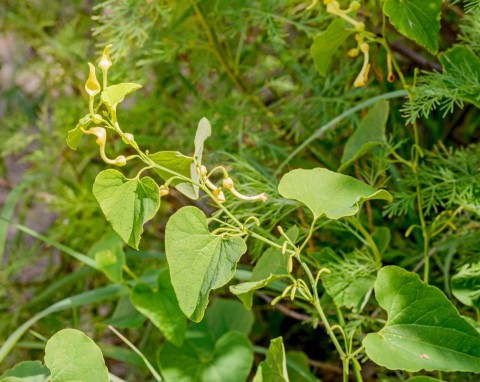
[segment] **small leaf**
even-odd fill
[[[99,203],[101,208],[107,219],[111,223],[113,228],[125,242],[133,248],[137,249],[143,229],[143,224],[154,217],[160,206],[160,201],[159,188],[155,181],[149,177],[129,179],[125,178],[118,170],[104,170],[97,175],[93,188],[93,193]]]
[[[117,104],[124,100],[125,96],[142,87],[141,85],[134,83],[122,83],[110,86],[104,89],[101,94],[101,99],[104,103],[110,107],[112,107]]]
[[[205,381],[212,382],[243,382],[248,378],[253,361],[253,348],[249,341],[243,334],[236,332],[229,332],[225,334],[217,341],[212,341],[204,325],[193,324],[189,329],[186,340],[181,348],[177,348],[168,343],[162,346],[158,354],[158,361],[162,374],[166,381],[191,382]]]
[[[368,356],[376,363],[389,369],[398,369],[414,372],[424,369],[428,371],[436,370],[449,371],[480,372],[480,334],[461,317],[453,305],[438,288],[424,284],[417,275],[395,266],[388,266],[380,269],[375,286],[376,298],[380,306],[388,312],[388,320],[385,326],[377,333],[368,334],[363,342]]]
[[[80,331],[73,329],[65,329],[58,332],[50,338],[46,345],[45,352],[45,364],[50,369],[51,375],[51,382],[93,381],[98,382],[109,382],[110,380],[101,350],[90,338]]]
[[[191,167],[193,163],[193,158],[184,155],[179,152],[171,151],[163,151],[149,155],[149,158],[157,164],[163,167],[180,174],[187,178],[191,178]],[[194,200],[198,199],[198,188],[192,184],[179,179],[174,179],[170,184],[174,186],[179,191],[186,196]],[[167,180],[173,177],[174,175],[162,169],[154,168],[155,171],[162,179]]]
[[[0,377],[0,381],[13,381],[17,380],[21,382],[44,382],[49,381],[50,373],[47,367],[43,365],[38,361],[25,361],[16,365],[2,374]]]
[[[440,22],[442,7],[442,0],[385,0],[384,7],[384,13],[388,16],[391,23],[400,33],[412,40],[425,47],[429,52],[433,54],[437,53],[439,45],[438,42],[438,37],[440,29]]]
[[[439,59],[445,71],[445,72],[458,73],[461,75],[471,75],[480,81],[480,60],[476,54],[468,47],[460,45],[457,45],[452,48],[439,54]],[[480,101],[477,93],[467,94],[462,90],[461,94],[466,94],[461,98],[480,108]]]
[[[208,138],[211,134],[211,125],[208,119],[207,120],[204,116],[200,121],[197,128],[195,137],[194,142],[195,149],[194,156],[199,166],[202,164],[203,155],[204,143]],[[194,182],[199,183],[200,179],[195,163],[192,163],[190,167],[190,177]],[[193,186],[194,191],[197,199],[198,198],[199,192],[198,186]]]
[[[271,275],[265,279],[257,281],[250,281],[230,286],[229,288],[232,294],[236,295],[240,299],[244,305],[246,309],[250,310],[252,308],[253,300],[253,295],[255,291],[263,288],[273,281],[285,276]]]
[[[325,31],[319,33],[314,37],[314,41],[310,48],[310,53],[314,61],[315,67],[318,73],[323,77],[327,75],[333,55],[337,52],[339,48],[354,31],[346,28],[346,24],[344,20],[338,18],[331,23]]]
[[[252,382],[289,382],[289,379],[287,369],[285,352],[282,337],[278,337],[278,338],[271,340],[269,348],[265,360],[260,363],[258,367],[257,372]]]
[[[459,271],[451,278],[452,292],[455,297],[464,304],[468,306],[474,306],[480,309],[480,262],[476,263],[463,265]]]
[[[82,130],[82,128],[84,129],[88,127],[92,121],[91,116],[92,115],[88,114],[86,115],[80,119],[76,127],[68,132],[67,137],[67,144],[71,149],[76,150],[80,142],[80,141],[84,134]]]
[[[152,290],[149,285],[142,283],[136,284],[132,291],[130,296],[133,304],[140,312],[150,319],[155,326],[164,334],[168,341],[172,342],[175,346],[182,346],[187,326],[186,319],[180,308],[171,283],[168,271],[164,270],[158,275],[158,289]]]
[[[107,276],[110,281],[115,282],[120,282],[123,280],[122,273],[125,262],[125,254],[123,250],[124,241],[115,233],[111,232],[103,236],[100,241],[93,245],[89,252],[89,256],[94,258],[98,265],[100,270]]]
[[[355,215],[359,209],[359,204],[366,200],[381,199],[391,201],[392,197],[386,190],[378,190],[352,177],[337,173],[321,168],[308,170],[298,169],[285,174],[281,180],[278,188],[281,195],[288,199],[294,199],[301,202],[312,210],[315,220],[324,215],[331,219],[338,219],[342,217]]]
[[[376,146],[381,145],[386,143],[385,130],[389,112],[389,103],[385,100],[379,100],[369,111],[358,127],[346,143],[341,161],[342,164],[338,171],[342,171],[356,160]]]
[[[165,239],[166,255],[169,266],[172,283],[181,308],[185,315],[192,320],[197,322],[201,320],[208,303],[210,291],[222,287],[233,278],[238,260],[246,250],[245,242],[241,238],[235,237],[224,237],[213,235],[209,232],[207,219],[201,210],[195,207],[183,207],[170,217],[166,227]]]

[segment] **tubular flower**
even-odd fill
[[[89,62],[88,64],[90,69],[88,78],[85,84],[85,89],[87,93],[88,93],[90,97],[93,97],[99,93],[101,89],[95,73],[95,67]]]
[[[368,76],[370,68],[369,59],[369,46],[367,43],[364,43],[360,44],[360,51],[364,54],[364,62],[361,70],[359,74],[354,82],[354,86],[357,87],[361,87],[365,85],[368,80]]]
[[[87,134],[94,135],[97,137],[96,142],[99,145],[101,158],[107,163],[112,165],[116,165],[121,167],[126,165],[127,159],[122,154],[113,160],[108,158],[105,153],[105,146],[107,137],[105,128],[101,127],[93,127],[93,128],[83,131]]]
[[[113,45],[109,44],[104,49],[103,54],[98,64],[98,67],[102,70],[103,80],[103,87],[106,88],[107,86],[107,73],[109,69],[112,65],[112,62],[109,56],[109,48]]]
[[[233,180],[229,177],[223,179],[223,186],[230,191],[233,195],[242,200],[251,201],[262,200],[260,201],[266,202],[267,200],[267,195],[264,193],[259,194],[254,196],[247,196],[240,193],[234,188],[234,184]]]

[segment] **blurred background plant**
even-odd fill
[[[87,62],[100,55],[104,46],[110,44],[114,67],[108,77],[111,83],[130,81],[142,84],[143,89],[121,105],[120,122],[141,146],[152,151],[177,150],[191,155],[196,124],[204,115],[212,122],[213,134],[207,145],[205,164],[227,166],[240,192],[269,194],[269,203],[249,205],[227,200],[227,205],[242,219],[254,214],[262,218],[263,235],[277,236],[275,226],[307,221],[294,204],[286,204],[277,194],[278,175],[292,168],[324,167],[337,171],[345,143],[366,113],[351,113],[290,159],[289,154],[331,120],[366,99],[401,88],[400,84],[386,82],[386,55],[378,50],[374,54],[373,73],[367,87],[352,87],[362,63],[347,56],[348,43],[335,54],[334,64],[324,79],[316,72],[309,50],[315,35],[333,20],[322,8],[307,9],[309,2],[294,0],[205,1],[125,0],[52,2],[43,0],[24,2],[5,0],[0,3],[0,154],[0,199],[3,218],[33,228],[33,234],[0,220],[0,338],[4,338],[37,312],[66,297],[107,285],[107,278],[84,267],[68,254],[85,253],[110,229],[90,190],[96,174],[104,168],[92,138],[83,139],[77,152],[65,145],[66,135],[88,108],[83,86],[88,72]],[[414,68],[424,69],[408,103],[403,99],[393,100],[387,130],[389,143],[359,159],[346,172],[370,184],[394,191],[395,201],[383,211],[372,205],[362,217],[370,226],[388,226],[391,246],[384,251],[385,262],[416,270],[422,257],[422,237],[415,228],[406,239],[404,233],[417,223],[416,186],[421,185],[423,211],[432,230],[433,283],[450,293],[451,273],[480,260],[478,250],[478,219],[480,200],[478,129],[479,116],[471,94],[478,94],[478,70],[445,73],[437,59],[388,27],[397,60],[409,83],[413,83]],[[132,352],[124,350],[115,338],[104,332],[106,324],[133,313],[128,299],[115,297],[99,305],[86,305],[48,316],[36,325],[11,353],[1,371],[23,359],[38,359],[46,338],[62,327],[75,326],[99,339],[112,371],[128,380],[143,381],[147,372]],[[296,303],[280,304],[280,311],[269,306],[270,297],[259,293],[254,306],[256,319],[251,342],[268,347],[268,339],[283,334],[287,349],[306,352],[314,373],[325,381],[339,379],[326,336],[301,323],[313,313],[299,314]],[[173,191],[152,224],[147,225],[140,252],[126,251],[127,265],[139,275],[164,265],[163,240],[166,217],[188,201],[180,194]],[[441,50],[458,42],[478,53],[480,17],[475,2],[467,2],[469,12],[465,15],[460,4],[445,4],[440,39]],[[337,247],[344,253],[353,253],[358,243],[350,226],[333,223],[324,226],[312,239],[312,254],[326,247]],[[128,338],[152,358],[162,338],[159,332],[136,317],[135,324],[127,320]],[[392,150],[408,158],[414,138],[410,126],[405,127],[405,118],[417,123],[424,156],[416,174],[390,156]],[[380,27],[378,2],[365,2],[360,12],[370,30]],[[398,380],[407,376],[366,364],[364,374],[372,380]],[[363,313],[351,312],[351,320],[359,325],[375,329],[375,304],[370,304]],[[474,319],[479,305],[454,302],[464,314]],[[256,260],[266,248],[252,241],[248,259]],[[125,146],[115,139],[107,150],[118,151]],[[473,381],[469,376],[454,374],[450,380]],[[198,206],[211,213],[212,208],[200,199]],[[351,262],[363,262],[361,252]],[[301,227],[299,235],[305,235],[308,227]],[[248,260],[242,269],[251,270]],[[227,288],[218,295],[229,296]],[[38,232],[48,238],[39,241]]]

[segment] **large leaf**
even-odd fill
[[[191,176],[191,167],[193,163],[193,158],[184,155],[179,152],[173,151],[164,151],[149,155],[149,158],[157,164],[167,169],[177,173],[185,177],[190,178]],[[179,179],[173,179],[170,184],[177,188],[177,190],[193,200],[198,199],[198,188],[192,184]],[[154,168],[156,173],[165,180],[171,179],[174,175],[167,171],[158,168]]]
[[[15,377],[22,382],[44,382],[49,381],[50,373],[47,367],[43,365],[38,361],[26,361],[18,364],[13,367],[5,372],[0,376],[0,381],[9,381],[8,377],[13,381]]]
[[[278,338],[271,340],[269,348],[265,360],[260,363],[258,367],[257,372],[252,382],[289,382],[284,346],[282,337],[278,337]]]
[[[171,216],[166,227],[165,240],[166,254],[173,286],[181,308],[185,315],[193,321],[200,321],[208,304],[210,291],[223,286],[233,278],[238,260],[246,250],[246,245],[242,239],[237,237],[224,237],[213,235],[209,232],[207,219],[201,210],[195,207],[184,207]]]
[[[245,336],[236,332],[229,332],[213,343],[200,332],[196,332],[192,338],[187,339],[181,348],[177,348],[168,343],[162,346],[158,355],[158,360],[162,374],[167,382],[196,382],[200,381],[217,382],[244,382],[249,374],[253,361],[253,347]]]
[[[416,376],[408,379],[406,382],[443,382],[440,380],[435,378],[424,376]]]
[[[423,46],[434,55],[439,50],[438,37],[440,29],[440,22],[442,6],[442,0],[427,0],[423,1],[413,0],[385,0],[384,7],[384,13],[388,16],[391,23],[400,33]]]
[[[480,59],[470,48],[461,45],[457,45],[452,48],[439,54],[439,59],[446,73],[447,72],[454,73],[460,75],[465,75],[474,77],[480,82]],[[472,103],[478,107],[480,107],[480,101],[478,97],[478,93],[470,92],[473,94],[465,94],[467,91],[465,90],[459,93],[464,95],[461,97],[465,100]]]
[[[480,309],[480,262],[476,263],[463,265],[460,269],[451,279],[452,292],[455,297],[464,304],[468,306],[474,306]]]
[[[385,326],[377,333],[368,334],[363,342],[368,356],[376,363],[389,369],[400,369],[412,372],[416,372],[422,369],[429,371],[433,370],[450,371],[480,372],[480,334],[461,317],[453,305],[438,288],[424,284],[417,275],[395,266],[386,266],[379,271],[375,287],[375,292],[378,303],[388,314],[388,320]]]
[[[359,126],[346,143],[341,161],[342,164],[338,171],[343,171],[345,168],[376,146],[386,143],[385,130],[389,112],[389,103],[385,100],[379,100],[372,108],[361,122]]]
[[[158,275],[158,284],[156,289],[152,290],[149,285],[142,283],[136,284],[131,293],[131,300],[136,309],[149,318],[156,327],[164,334],[168,341],[172,342],[175,346],[181,346],[183,342],[187,326],[186,319],[180,308],[171,283],[168,271],[164,270]]]
[[[310,371],[309,360],[308,356],[304,353],[300,351],[286,351],[287,363],[287,370],[289,378],[292,382],[319,382],[319,379],[314,376]]]
[[[391,201],[392,197],[386,190],[378,190],[352,177],[337,173],[321,168],[316,168],[310,170],[298,169],[285,174],[281,180],[278,188],[281,195],[288,199],[294,199],[301,202],[311,209],[316,219],[324,215],[331,219],[338,219],[342,217],[355,215],[359,209],[359,204],[365,200],[380,199]]]
[[[310,53],[314,61],[315,67],[319,74],[324,77],[327,75],[333,55],[337,52],[339,48],[354,31],[346,28],[346,24],[344,20],[338,18],[331,23],[326,30],[319,33],[314,37],[314,41],[310,49]]]
[[[101,100],[107,105],[111,107],[123,101],[125,96],[142,87],[141,85],[134,83],[122,83],[110,86],[104,89],[101,94]]]
[[[154,217],[160,206],[160,199],[159,188],[155,181],[149,177],[129,179],[125,178],[118,170],[104,170],[97,175],[93,188],[93,193],[99,203],[101,208],[107,219],[111,223],[113,228],[125,242],[137,250],[143,230],[143,224]]]
[[[99,242],[93,245],[89,252],[89,256],[94,258],[98,265],[100,270],[107,276],[110,281],[115,282],[121,282],[123,278],[122,275],[123,268],[125,264],[125,254],[123,250],[124,242],[116,233],[111,232],[102,237]]]
[[[45,352],[45,364],[50,369],[51,375],[51,382],[62,382],[85,381],[106,382],[110,381],[101,350],[90,338],[80,331],[73,329],[65,329],[58,332],[50,338],[46,345]]]
[[[82,130],[88,127],[92,121],[91,114],[89,113],[80,119],[76,127],[68,132],[67,139],[67,143],[70,148],[74,150],[76,150],[80,142],[80,141],[84,134]]]

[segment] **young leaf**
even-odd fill
[[[91,381],[102,382],[109,382],[110,380],[101,350],[90,338],[80,331],[73,329],[65,329],[58,332],[50,338],[46,345],[45,352],[45,365],[50,369],[51,377],[51,382]]]
[[[149,158],[157,164],[163,167],[189,178],[191,177],[191,167],[193,163],[193,158],[184,155],[179,152],[171,151],[164,151],[149,155]],[[179,191],[186,196],[194,200],[198,199],[198,188],[192,184],[179,179],[174,179],[170,184],[174,186]],[[171,179],[174,175],[162,169],[154,168],[155,172],[162,178],[165,180]]]
[[[81,129],[83,128],[84,129],[88,127],[92,121],[91,115],[89,114],[86,115],[80,119],[76,127],[68,132],[67,137],[67,144],[71,149],[76,150],[80,141],[84,134]]]
[[[150,319],[155,326],[164,334],[168,341],[172,342],[175,346],[181,346],[184,340],[187,324],[185,317],[180,309],[175,293],[171,284],[169,274],[167,270],[163,270],[158,277],[158,289],[152,290],[149,285],[142,283],[136,284],[131,293],[130,297],[132,302],[136,309]]]
[[[0,376],[0,381],[12,381],[12,382],[18,378],[18,381],[29,382],[44,382],[49,381],[50,373],[47,367],[43,365],[38,361],[25,361],[21,362],[5,372]]]
[[[103,236],[100,241],[93,245],[88,254],[89,256],[94,258],[98,265],[100,270],[107,276],[110,281],[115,282],[121,282],[123,278],[122,276],[123,268],[125,264],[125,254],[123,250],[123,241],[116,233],[112,232]]]
[[[170,217],[166,227],[165,240],[166,254],[173,286],[181,308],[185,315],[192,320],[197,322],[201,320],[208,303],[210,291],[224,285],[233,278],[238,260],[246,250],[245,242],[241,238],[235,237],[224,237],[213,235],[209,232],[207,219],[201,210],[195,207],[183,207]]]
[[[377,333],[368,334],[363,342],[368,356],[376,363],[389,369],[398,369],[414,372],[421,370],[462,371],[480,373],[480,334],[461,317],[453,305],[438,288],[424,284],[417,275],[396,266],[388,266],[380,269],[375,285],[375,293],[378,304],[388,312],[388,320],[385,326]]]
[[[385,130],[389,112],[389,103],[385,100],[379,100],[369,111],[358,127],[346,143],[341,161],[342,164],[338,171],[342,171],[347,167],[374,147],[386,143]]]
[[[107,219],[111,223],[113,228],[125,242],[133,248],[137,249],[143,229],[143,224],[154,217],[160,206],[160,201],[159,188],[155,181],[149,177],[129,179],[125,178],[119,171],[110,169],[102,171],[97,176],[93,188],[93,193],[99,203],[101,208]]]
[[[329,67],[334,54],[339,48],[353,32],[352,28],[347,30],[345,21],[339,18],[331,23],[326,30],[319,33],[314,37],[314,41],[310,48],[310,53],[314,61],[315,67],[319,74],[324,78],[328,72]]]
[[[285,352],[282,337],[278,337],[278,338],[271,340],[269,348],[265,360],[260,363],[258,367],[257,372],[252,382],[289,382],[289,379],[287,369]]]
[[[134,83],[122,83],[110,86],[104,89],[101,94],[101,99],[104,103],[110,107],[112,107],[117,104],[124,100],[125,96],[142,87],[141,85]]]
[[[195,149],[194,156],[196,158],[198,165],[201,165],[203,156],[204,142],[210,137],[211,133],[211,125],[208,119],[207,120],[204,116],[200,121],[197,128],[195,137],[194,142]],[[200,179],[195,163],[192,163],[190,167],[190,177],[194,182],[199,183]],[[193,185],[193,188],[196,198],[198,198],[199,191],[198,186]]]
[[[474,306],[480,309],[480,262],[472,264],[466,264],[451,278],[452,292],[455,297],[464,304],[468,306]]]
[[[412,40],[425,47],[429,52],[433,54],[437,53],[439,45],[438,42],[438,36],[440,29],[440,22],[442,6],[442,0],[426,0],[422,1],[414,0],[385,0],[384,7],[384,12],[389,18],[391,24],[402,34]]]
[[[321,168],[316,168],[310,170],[298,169],[285,174],[281,180],[278,188],[281,195],[288,199],[294,199],[299,201],[306,205],[313,213],[315,220],[324,215],[331,219],[338,219],[342,217],[355,215],[358,212],[360,203],[367,200],[381,199],[391,201],[392,197],[386,190],[378,190],[352,177],[337,173]]]
[[[244,305],[246,309],[250,310],[252,308],[253,300],[253,295],[255,291],[263,288],[273,281],[286,276],[272,275],[264,279],[257,281],[250,281],[230,286],[229,288],[231,293],[237,296],[241,300]]]
[[[162,374],[166,381],[193,382],[201,381],[216,382],[244,382],[248,377],[253,361],[253,348],[249,341],[243,334],[231,331],[225,334],[217,341],[212,341],[207,332],[197,325],[192,325],[197,328],[189,328],[186,341],[180,349],[168,343],[162,346],[158,354],[158,361]]]

